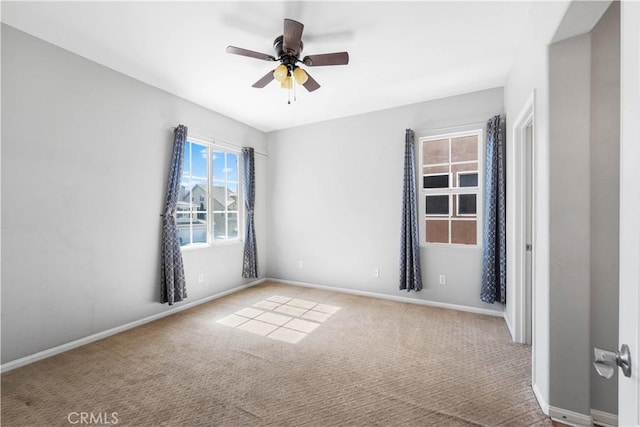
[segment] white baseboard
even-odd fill
[[[510,321],[507,315],[507,313],[505,310],[503,313],[503,317],[506,324],[509,332],[512,339],[512,341],[516,342],[515,339],[515,330]]]
[[[607,412],[591,409],[591,416],[593,420],[594,425],[604,427],[614,427],[618,426],[618,418],[617,414],[612,414]]]
[[[584,426],[590,426],[594,425],[604,427],[617,427],[617,415],[597,410],[591,409],[591,417],[563,409],[550,406],[546,401],[542,395],[536,384],[532,384],[532,389],[542,411],[553,419],[567,425],[583,427]]]
[[[498,317],[503,317],[503,312],[479,308],[460,305],[410,298],[399,296],[350,289],[323,285],[319,285],[310,283],[273,278],[269,278],[265,280],[276,282],[297,286],[327,290],[343,293],[365,296],[396,301],[436,307],[487,315]]]
[[[575,427],[591,427],[593,424],[592,418],[590,415],[586,415],[568,410],[551,406],[549,406],[549,411],[548,415],[553,419],[551,420],[557,421],[563,424]]]
[[[207,302],[211,301],[264,282],[267,279],[260,279],[253,282],[235,287],[231,289],[212,295],[196,301],[173,307],[170,310],[150,316],[85,337],[45,350],[0,365],[0,372],[3,373],[73,349],[107,337],[177,313]]]
[[[549,405],[542,394],[537,386],[538,385],[533,383],[532,388],[534,395],[536,398],[541,409],[545,415],[549,416]]]

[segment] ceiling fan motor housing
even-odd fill
[[[292,65],[296,63],[303,49],[303,43],[301,40],[299,47],[296,51],[289,50],[285,52],[283,45],[283,35],[277,37],[274,41],[273,46],[276,56],[283,64],[288,65]]]

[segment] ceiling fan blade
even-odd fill
[[[274,79],[273,73],[274,71],[273,69],[266,74],[259,80],[252,85],[252,87],[257,88],[263,88]]]
[[[303,63],[308,66],[319,66],[340,65],[344,65],[348,64],[349,60],[349,56],[348,52],[339,52],[335,53],[324,54],[304,56]]]
[[[300,49],[301,41],[304,25],[299,22],[289,19],[284,19],[283,46],[284,52],[292,52],[296,54],[296,55],[300,53]]]
[[[226,51],[227,53],[239,55],[268,61],[274,61],[277,59],[270,55],[241,48],[233,46],[227,46]]]
[[[314,79],[313,79],[311,75],[307,72],[308,79],[307,80],[303,85],[309,92],[312,92],[320,88],[320,84]]]

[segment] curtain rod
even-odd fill
[[[190,135],[196,139],[202,140],[206,142],[210,142],[214,145],[227,146],[241,149],[245,147],[235,144],[216,138],[209,137],[196,134],[188,131],[187,133],[188,137]],[[255,154],[263,156],[267,158],[269,157],[267,153],[260,152],[254,149]],[[175,132],[176,127],[174,126],[171,126],[168,128]]]

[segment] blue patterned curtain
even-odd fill
[[[413,290],[418,291],[422,289],[422,280],[421,275],[418,218],[416,191],[415,158],[414,137],[414,133],[412,129],[407,129],[405,139],[404,173],[403,196],[402,219],[401,251],[400,264],[400,289]]]
[[[243,171],[243,185],[244,201],[247,212],[246,231],[246,236],[244,248],[243,268],[242,277],[247,278],[258,278],[258,264],[255,232],[254,219],[255,185],[254,149],[250,147],[242,149]]]
[[[488,120],[486,135],[485,175],[483,230],[483,264],[481,294],[481,300],[488,303],[500,302],[506,304],[506,174],[505,153],[504,122],[499,115]]]
[[[187,134],[187,127],[180,125],[174,130],[174,142],[173,151],[169,173],[166,198],[163,215],[163,227],[161,251],[161,303],[167,303],[171,305],[182,300],[187,297],[183,263],[176,222],[176,216],[177,202],[180,190],[180,183],[183,167],[184,151]]]

